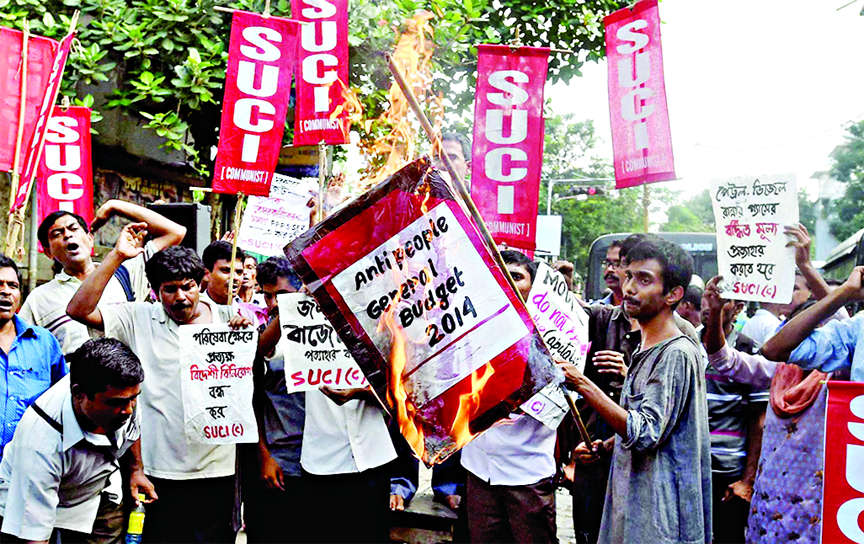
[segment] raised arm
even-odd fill
[[[185,238],[186,228],[170,220],[158,213],[138,205],[120,200],[113,199],[108,201],[99,208],[91,225],[91,231],[96,231],[108,221],[111,217],[116,216],[122,217],[138,223],[146,223],[147,230],[153,237],[153,241],[157,252],[169,246],[179,244]]]
[[[130,223],[123,228],[114,249],[107,255],[105,259],[84,281],[68,305],[66,310],[68,315],[75,320],[97,330],[104,331],[104,325],[101,313],[98,308],[98,304],[107,285],[114,273],[124,261],[135,257],[144,251],[144,239],[147,234],[147,225],[143,223]]]
[[[716,276],[709,280],[705,287],[703,298],[708,305],[708,316],[703,337],[703,341],[706,351],[709,355],[717,352],[726,344],[725,340],[723,318],[723,309],[726,304],[734,304],[734,301],[727,301],[721,298],[718,283],[722,280],[722,276]]]
[[[801,223],[794,226],[785,226],[784,233],[795,238],[795,240],[788,242],[787,247],[795,247],[795,260],[798,268],[804,277],[815,299],[820,300],[828,295],[831,291],[831,289],[813,265],[810,256],[811,239],[807,230]]]
[[[820,323],[831,316],[846,304],[864,298],[864,288],[862,288],[862,274],[864,274],[864,267],[860,266],[854,268],[846,282],[790,321],[779,330],[762,348],[763,355],[769,359],[776,361],[786,361],[793,350],[813,332]]]

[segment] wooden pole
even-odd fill
[[[650,189],[647,183],[643,185],[643,197],[642,201],[643,207],[643,231],[648,234],[650,223],[649,217],[650,197]]]
[[[21,176],[20,169],[20,155],[23,142],[23,136],[25,121],[27,90],[29,35],[29,22],[25,19],[23,29],[21,58],[22,62],[21,74],[19,114],[11,180],[11,187],[9,205],[10,213],[7,225],[7,232],[5,248],[5,255],[14,258],[16,251],[16,242],[20,227],[16,228],[16,217],[10,212],[16,199]]]
[[[242,192],[238,194],[237,202],[235,208],[233,223],[233,235],[230,266],[229,281],[228,286],[229,290],[227,304],[230,308],[233,302],[234,294],[233,284],[235,279],[235,268],[234,264],[236,259],[237,251],[237,246],[239,238],[239,231],[243,205],[245,195]]]
[[[318,144],[319,161],[318,162],[318,180],[319,184],[318,205],[318,216],[316,219],[316,223],[324,220],[326,216],[325,209],[325,202],[326,180],[325,176],[326,172],[326,145],[323,139]]]

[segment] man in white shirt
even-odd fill
[[[468,524],[471,542],[485,542],[550,543],[557,542],[556,529],[556,513],[553,478],[556,468],[554,453],[556,431],[525,414],[511,414],[509,420],[488,430],[463,448],[461,462],[468,472],[467,493]],[[523,254],[516,251],[502,251],[502,256],[523,299],[527,299],[536,271],[536,264]]]
[[[237,316],[231,317],[229,308],[199,300],[199,285],[205,274],[203,263],[193,250],[178,246],[170,247],[154,255],[146,264],[146,274],[161,304],[127,303],[98,306],[99,300],[114,271],[126,260],[134,258],[142,252],[146,224],[135,223],[125,226],[116,245],[103,262],[85,281],[66,309],[69,315],[88,326],[127,343],[140,359],[149,379],[141,395],[142,421],[142,458],[145,472],[162,498],[148,509],[144,538],[156,542],[234,542],[236,532],[235,471],[235,445],[217,446],[189,443],[184,438],[184,414],[181,392],[179,326],[187,324],[227,323],[234,328],[251,325],[248,319]]]
[[[129,348],[115,339],[90,340],[68,357],[72,367],[70,373],[39,398],[25,413],[0,465],[0,512],[3,534],[29,541],[47,542],[56,529],[64,542],[117,542],[124,532],[123,500],[119,461],[126,463],[130,470],[130,485],[133,496],[143,492],[148,503],[156,498],[152,485],[143,474],[140,459],[140,420],[136,405],[144,375],[140,361]]]
[[[57,211],[50,214],[43,220],[38,229],[38,237],[46,255],[62,266],[62,270],[49,282],[38,287],[30,293],[20,310],[19,316],[26,321],[49,330],[59,341],[64,354],[73,352],[91,337],[86,326],[71,319],[66,313],[66,307],[82,283],[96,268],[91,256],[94,244],[93,233],[102,226],[112,217],[121,217],[137,222],[146,222],[153,239],[142,254],[125,262],[122,268],[110,279],[100,302],[106,304],[133,300],[144,301],[149,293],[149,287],[144,270],[145,261],[154,253],[171,245],[179,244],[184,238],[186,229],[155,212],[128,202],[117,200],[109,200],[97,210],[92,226],[88,226],[82,216],[66,211]]]
[[[244,261],[246,257],[244,250],[237,249],[233,266],[234,270],[234,288],[229,287],[231,267],[232,244],[226,241],[220,240],[213,242],[206,247],[202,254],[202,259],[206,272],[204,283],[207,290],[201,294],[203,300],[220,305],[227,305],[230,297],[235,314],[245,317],[257,325],[266,323],[267,319],[266,308],[260,308],[251,303],[243,302],[238,295],[239,290],[244,278]]]

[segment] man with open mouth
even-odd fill
[[[66,313],[66,307],[82,283],[97,267],[92,258],[94,243],[93,233],[114,217],[121,217],[136,222],[145,222],[152,238],[139,258],[126,261],[109,282],[101,300],[101,304],[107,304],[145,299],[150,290],[144,270],[145,261],[152,255],[167,246],[179,244],[185,236],[186,228],[155,212],[129,202],[117,200],[110,200],[99,208],[91,226],[80,215],[61,210],[51,213],[43,220],[38,229],[38,238],[46,255],[63,268],[51,281],[34,289],[21,308],[20,317],[26,321],[48,329],[59,341],[64,355],[74,351],[90,338],[90,332],[86,326],[71,319]]]

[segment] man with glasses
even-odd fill
[[[604,280],[610,292],[603,298],[596,302],[603,305],[620,306],[623,300],[622,293],[622,283],[620,273],[620,251],[623,241],[621,240],[615,240],[607,250],[606,256],[602,263],[604,274]]]

